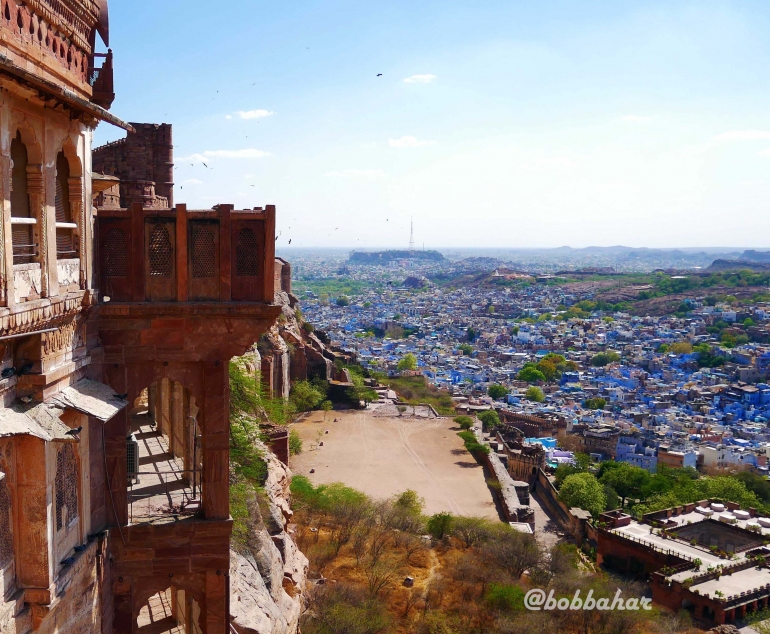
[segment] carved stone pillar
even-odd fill
[[[45,205],[42,165],[27,165],[27,178],[30,212],[37,221],[33,235],[33,242],[39,245],[38,260],[41,266],[41,297],[48,297],[48,272],[47,215]]]
[[[73,249],[78,253],[79,263],[79,271],[80,289],[86,289],[86,255],[87,238],[86,234],[87,228],[85,214],[85,206],[83,203],[83,185],[81,177],[73,177],[68,179],[69,189],[69,197],[71,216],[71,221],[78,225],[77,229],[73,232]]]

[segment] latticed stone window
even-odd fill
[[[237,276],[257,276],[259,264],[258,242],[256,236],[251,228],[244,227],[239,230],[236,243],[236,272]]]
[[[78,483],[77,463],[72,443],[65,443],[57,455],[55,482],[56,514],[56,523],[57,531],[68,525],[78,517],[78,497],[77,493]]]
[[[108,277],[126,277],[128,273],[128,255],[126,235],[125,231],[119,228],[112,227],[107,233],[104,241],[105,261],[105,275]]]
[[[213,227],[197,223],[192,226],[192,274],[194,278],[205,278],[214,277],[216,273],[216,247]]]
[[[11,498],[6,477],[0,483],[0,568],[4,568],[13,560],[13,540],[12,527],[11,504]]]
[[[161,224],[157,224],[153,229],[150,236],[149,247],[150,276],[171,277],[173,268],[173,249],[167,228]]]

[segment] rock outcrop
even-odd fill
[[[268,477],[264,487],[266,496],[259,504],[256,499],[250,509],[252,520],[251,532],[245,548],[231,551],[230,576],[230,612],[233,626],[239,634],[297,634],[302,605],[302,593],[305,586],[308,567],[308,560],[295,544],[289,531],[289,525],[292,515],[289,500],[289,485],[292,472],[263,445],[268,464]]]
[[[280,258],[276,258],[275,271],[276,291],[274,301],[282,307],[282,312],[276,323],[261,339],[258,345],[261,362],[261,373],[265,391],[272,397],[288,397],[291,384],[295,381],[317,378],[333,381],[345,381],[335,367],[335,361],[339,359],[344,362],[350,361],[349,357],[339,351],[332,350],[328,337],[323,332],[315,331],[304,322],[297,310],[299,300],[291,291],[291,265]]]

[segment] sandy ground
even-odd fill
[[[499,518],[491,493],[486,484],[484,470],[464,448],[463,443],[456,433],[460,428],[449,418],[413,418],[406,414],[402,417],[384,417],[375,415],[376,409],[327,412],[325,423],[322,412],[314,412],[307,420],[293,425],[303,440],[304,452],[292,457],[290,466],[295,473],[308,476],[314,484],[340,482],[360,490],[375,498],[386,498],[411,488],[425,499],[425,513],[430,514],[447,510],[454,514],[482,516],[495,519]],[[323,447],[316,447],[319,441],[323,442]]]

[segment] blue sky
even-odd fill
[[[111,111],[129,121],[173,123],[176,149],[176,199],[192,208],[208,208],[221,201],[245,207],[277,205],[280,246],[291,246],[406,247],[413,217],[416,243],[427,246],[520,247],[611,245],[770,247],[770,35],[770,4],[759,2],[498,2],[247,1],[111,0],[110,7],[111,46],[115,55],[117,97]],[[120,137],[121,130],[100,124],[95,145]]]

